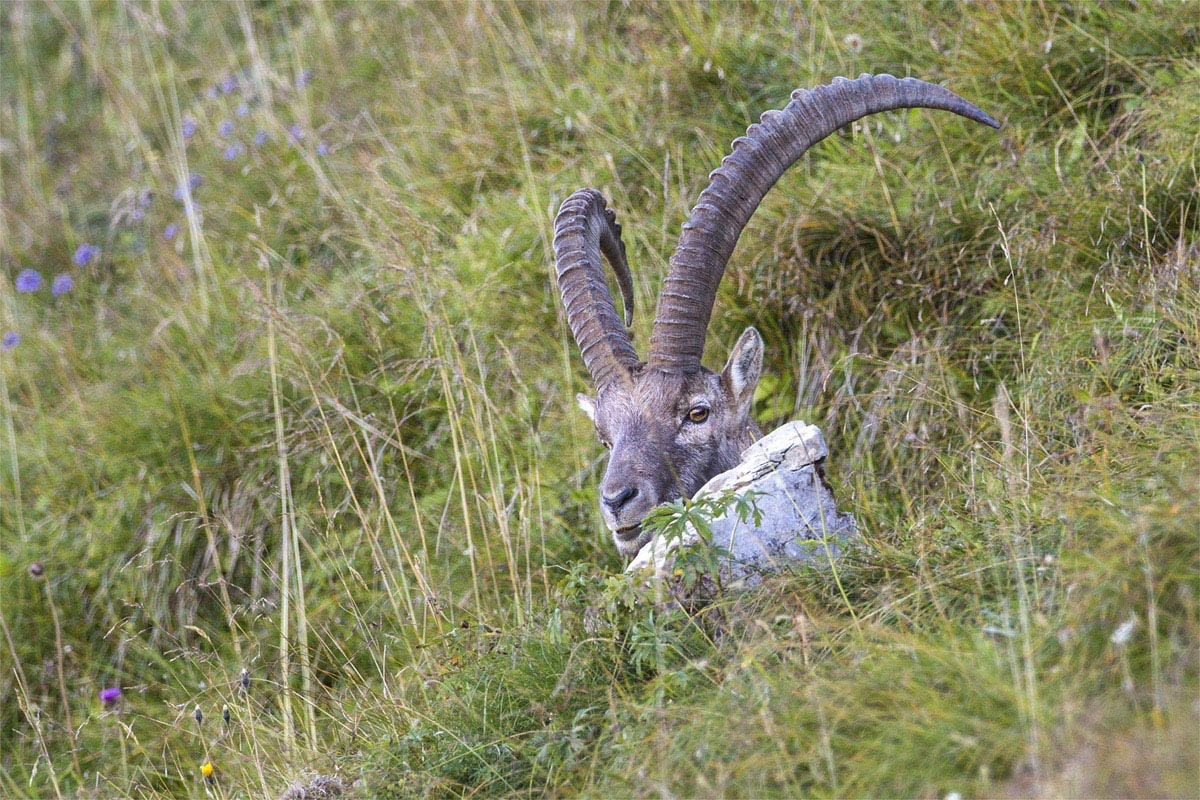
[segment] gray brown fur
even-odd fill
[[[599,437],[613,451],[600,489],[602,515],[620,551],[634,555],[648,539],[639,525],[653,506],[682,497],[691,497],[707,480],[736,464],[742,450],[761,435],[749,412],[762,368],[762,339],[752,327],[741,336],[720,376],[701,366],[707,327],[724,269],[748,220],[777,179],[812,146],[849,122],[880,111],[917,107],[943,109],[994,127],[1000,127],[987,114],[946,89],[911,78],[863,75],[853,81],[842,78],[812,91],[796,90],[785,109],[767,112],[736,141],[685,222],[661,292],[646,362],[640,361],[626,327],[633,319],[632,281],[616,217],[597,190],[581,189],[565,200],[555,221],[556,270],[569,324],[597,391],[597,400],[580,396],[580,405],[594,421]],[[613,269],[624,299],[625,319],[620,317],[604,276],[601,254]],[[702,421],[688,419],[697,408],[707,409]]]
[[[611,384],[600,392],[598,402],[580,394],[579,405],[593,420],[600,441],[612,451],[600,489],[601,512],[619,550],[632,557],[649,539],[649,534],[641,530],[640,523],[654,506],[682,497],[690,497],[713,476],[736,465],[742,451],[762,435],[751,415],[752,399],[761,373],[763,342],[753,326],[743,333],[720,375],[704,368],[684,375],[636,367],[627,380]],[[703,423],[689,420],[689,412],[701,408],[708,410]]]

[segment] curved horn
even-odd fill
[[[793,92],[791,102],[781,111],[771,110],[762,115],[760,123],[751,125],[745,136],[733,141],[732,151],[710,176],[710,181],[684,225],[660,297],[648,351],[647,367],[669,372],[687,372],[699,369],[708,324],[723,271],[743,229],[765,195],[784,172],[811,147],[841,127],[870,114],[893,109],[917,107],[943,109],[996,128],[1000,126],[983,111],[944,88],[912,78],[900,80],[891,75],[862,75],[854,81],[838,77],[830,85]]]
[[[626,328],[633,320],[634,301],[632,280],[625,254],[620,225],[598,191],[581,188],[564,201],[555,220],[554,247],[558,282],[568,321],[594,385],[599,390],[624,377],[639,359]],[[623,298],[625,321],[623,326],[605,277],[600,257],[602,253],[613,269]]]

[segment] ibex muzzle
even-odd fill
[[[981,110],[946,89],[911,78],[863,75],[853,81],[842,78],[812,91],[797,90],[784,110],[767,112],[734,144],[685,222],[660,295],[646,361],[640,360],[626,329],[633,319],[633,286],[618,222],[597,190],[580,189],[564,201],[555,222],[556,271],[569,324],[597,392],[595,399],[580,394],[578,400],[611,455],[600,489],[601,513],[622,553],[632,556],[650,539],[640,525],[653,506],[682,497],[691,497],[707,480],[737,464],[742,450],[762,435],[751,417],[751,403],[761,372],[764,343],[754,327],[743,332],[720,375],[700,365],[710,315],[724,270],[741,232],[762,199],[787,168],[816,143],[852,121],[880,111],[917,107],[943,109],[996,128],[998,124]],[[602,254],[614,271],[623,298],[624,320],[620,317],[603,273]]]

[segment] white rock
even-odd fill
[[[818,427],[795,421],[783,425],[746,448],[739,465],[710,479],[697,493],[694,500],[727,496],[751,499],[761,521],[740,518],[735,503],[711,522],[713,545],[728,553],[718,556],[718,570],[722,583],[741,582],[748,586],[760,581],[763,574],[799,564],[830,564],[840,556],[846,544],[859,536],[853,516],[839,511],[819,469],[829,452]],[[700,542],[700,534],[689,524],[682,535],[668,540],[659,535],[646,544],[625,570],[666,576],[671,571],[676,549]]]

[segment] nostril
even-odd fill
[[[630,486],[611,494],[606,493],[602,495],[602,500],[609,509],[615,512],[625,505],[638,494],[638,490],[636,486]]]

